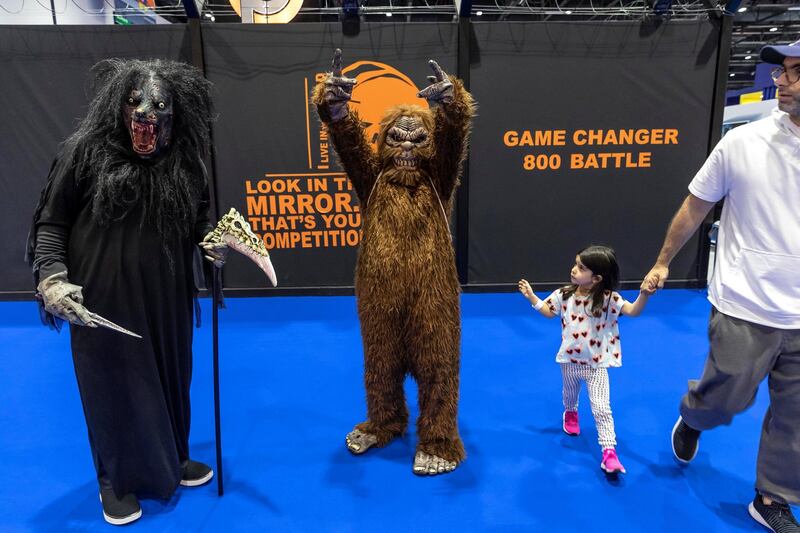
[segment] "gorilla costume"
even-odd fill
[[[315,87],[313,99],[319,115],[327,127],[336,152],[358,196],[364,218],[355,285],[363,341],[368,419],[346,436],[348,449],[358,455],[373,446],[383,446],[404,433],[409,419],[402,386],[407,373],[417,381],[420,415],[417,423],[418,443],[413,466],[414,474],[433,475],[452,471],[466,456],[457,425],[460,354],[459,286],[448,220],[458,182],[474,110],[473,100],[461,81],[444,73],[435,61],[430,62],[436,76],[429,77],[433,83],[418,93],[430,102],[432,111],[412,104],[392,107],[381,121],[377,155],[368,144],[361,120],[348,106],[355,80],[341,77],[341,50],[335,51],[332,73]]]
[[[189,459],[190,402],[189,397],[192,368],[192,331],[196,292],[195,272],[199,272],[197,245],[210,231],[208,185],[203,159],[209,152],[212,115],[211,86],[194,67],[171,61],[106,60],[93,67],[95,96],[77,130],[65,142],[53,166],[35,213],[28,253],[33,259],[33,270],[45,322],[59,328],[62,319],[71,322],[72,355],[107,522],[124,524],[141,516],[136,496],[170,498],[179,484],[194,486],[208,481],[214,473],[206,466]],[[140,339],[99,327],[87,309],[141,334]],[[215,255],[214,246],[206,243],[208,254]]]

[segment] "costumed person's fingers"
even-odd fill
[[[74,312],[65,309],[57,315],[55,315],[72,324],[78,325],[82,325],[80,320]]]
[[[349,100],[351,97],[351,93],[342,87],[338,85],[331,85],[326,91],[324,96],[327,103],[331,103],[341,101]]]
[[[205,250],[210,251],[218,250],[219,251],[227,251],[229,247],[227,243],[223,242],[219,242],[217,243],[203,243],[202,246]]]
[[[82,304],[84,300],[82,293],[82,287],[70,284],[68,285],[70,291],[65,295],[73,301]]]
[[[429,60],[429,64],[434,73],[436,81],[443,81],[448,78],[446,74],[440,66],[434,59]]]
[[[428,99],[431,94],[432,94],[434,85],[429,85],[429,86],[419,91],[417,94],[418,97]]]
[[[70,298],[65,299],[65,305],[69,310],[77,319],[76,324],[91,327],[98,327],[94,323],[88,311],[84,306]]]
[[[351,78],[343,76],[334,77],[330,75],[324,82],[328,89],[335,86],[348,87],[346,88],[350,89],[357,84],[357,80],[355,78]]]
[[[445,80],[432,84],[418,92],[418,97],[430,100],[450,100],[452,96],[447,89],[452,89],[452,84],[449,80]]]
[[[334,54],[332,62],[331,71],[332,76],[337,77],[342,77],[342,70],[341,66],[342,60],[342,50],[339,48],[335,48]]]

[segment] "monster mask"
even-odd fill
[[[125,98],[122,110],[124,122],[129,132],[133,151],[140,157],[147,159],[158,156],[169,144],[171,139],[173,119],[173,106],[172,99],[164,82],[152,74],[148,76],[135,79]]]
[[[387,133],[385,141],[388,149],[384,153],[391,156],[394,166],[400,170],[416,170],[422,159],[430,158],[430,132],[420,115],[400,115],[392,124]]]

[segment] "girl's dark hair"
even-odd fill
[[[585,248],[578,253],[581,263],[595,275],[602,277],[601,281],[594,286],[591,293],[592,299],[591,314],[597,317],[601,315],[605,296],[618,287],[620,275],[619,268],[614,250],[610,247],[593,245]],[[561,289],[562,298],[566,300],[578,290],[578,285],[570,284]]]

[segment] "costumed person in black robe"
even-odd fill
[[[94,67],[96,94],[77,130],[65,142],[51,170],[34,217],[28,252],[33,259],[33,269],[44,320],[58,329],[62,319],[71,322],[71,348],[106,520],[119,526],[142,516],[137,497],[171,498],[178,485],[194,486],[209,482],[214,472],[207,465],[191,460],[188,443],[190,424],[190,386],[192,371],[192,331],[196,292],[195,273],[202,270],[195,260],[198,243],[211,232],[207,176],[202,159],[209,153],[212,116],[211,86],[199,71],[183,63],[158,60],[105,60]],[[207,257],[220,267],[228,250],[224,243],[203,242]],[[102,327],[102,317],[142,335],[141,339]]]

